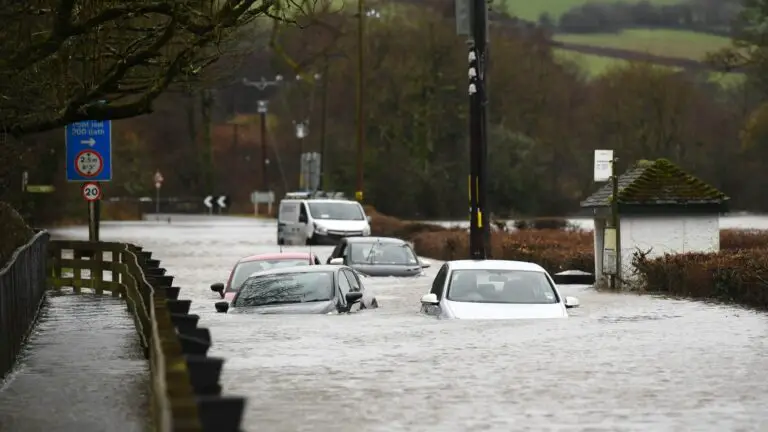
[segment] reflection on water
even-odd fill
[[[0,431],[19,432],[71,432],[97,431],[134,432],[144,431],[148,412],[148,370],[139,345],[133,323],[123,301],[107,297],[64,295],[52,295],[47,299],[38,322],[18,363],[18,368],[7,380],[0,391]]]
[[[312,316],[215,314],[213,303],[219,299],[209,288],[210,283],[224,281],[238,258],[255,253],[277,251],[274,222],[249,219],[191,217],[174,219],[173,224],[151,222],[126,225],[110,224],[101,229],[103,238],[141,243],[159,257],[182,289],[181,297],[194,299],[193,310],[212,331],[214,346],[210,354],[227,358],[223,378],[226,393],[249,396],[244,429],[251,431],[440,431],[590,430],[595,431],[768,430],[768,383],[761,379],[768,366],[768,322],[765,315],[737,308],[644,296],[597,293],[587,287],[562,287],[563,294],[580,297],[582,308],[570,310],[571,319],[547,321],[456,321],[433,319],[419,315],[419,298],[427,291],[440,263],[427,269],[428,277],[406,278],[366,278],[362,280],[376,296],[382,307],[350,315]],[[312,249],[325,261],[332,248],[316,247]],[[88,236],[84,228],[62,230],[62,234]]]

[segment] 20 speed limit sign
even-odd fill
[[[83,198],[87,201],[95,201],[100,199],[102,194],[100,186],[96,183],[86,183],[83,187],[82,192]]]
[[[91,150],[84,150],[77,154],[75,161],[75,169],[78,174],[84,177],[94,177],[101,173],[104,167],[103,158],[98,152]]]

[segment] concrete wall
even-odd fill
[[[648,257],[658,257],[668,253],[674,254],[692,252],[715,252],[720,250],[719,230],[719,214],[693,215],[687,214],[658,216],[644,215],[622,215],[620,223],[621,233],[622,280],[631,280],[633,275],[632,259],[636,251],[648,252]],[[595,273],[597,278],[602,278],[602,252],[604,220],[595,219],[596,230],[595,235]]]
[[[718,252],[720,247],[719,232],[719,214],[706,214],[699,215],[632,216],[621,216],[621,234],[622,276],[624,280],[630,279],[633,273],[632,260],[634,253],[638,250],[648,253],[647,257],[658,257],[668,253],[675,254],[691,252]]]

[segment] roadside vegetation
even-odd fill
[[[761,309],[768,309],[768,230],[720,230],[720,253],[694,253],[648,258],[639,250],[633,263],[637,272],[639,292],[733,303]],[[491,252],[494,259],[517,260],[535,262],[552,274],[566,270],[578,270],[594,273],[593,232],[569,226],[566,219],[547,218],[515,221],[512,231],[494,229],[491,235]],[[418,255],[439,260],[464,259],[468,248],[468,229],[444,227],[420,222],[406,222],[379,213],[372,207],[366,210],[372,218],[372,235],[398,236],[411,241]]]

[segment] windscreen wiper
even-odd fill
[[[373,257],[373,253],[375,248],[380,245],[381,241],[380,239],[377,239],[376,243],[373,245],[372,245],[370,250],[366,259],[367,263],[372,264],[373,264],[372,257]]]

